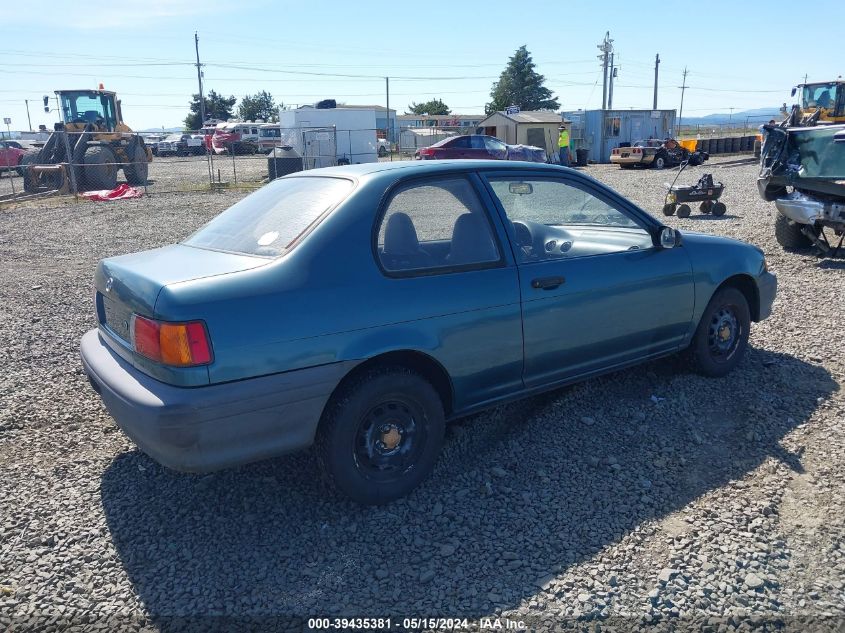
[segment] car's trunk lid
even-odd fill
[[[105,259],[99,262],[95,274],[96,301],[98,321],[112,334],[128,343],[130,339],[130,322],[133,313],[151,317],[160,316],[155,313],[156,301],[162,288],[171,284],[251,269],[267,264],[269,260],[265,258],[215,251],[178,244],[148,251]]]

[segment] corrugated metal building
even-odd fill
[[[544,148],[550,157],[558,152],[558,146],[559,128],[562,121],[560,114],[548,111],[526,111],[510,114],[500,111],[493,113],[479,123],[478,128],[479,132],[487,135],[494,136],[507,143],[530,145]]]
[[[589,151],[588,160],[601,163],[607,163],[612,149],[623,143],[629,143],[650,138],[662,139],[672,135],[675,126],[676,110],[594,110],[566,112],[563,116],[572,121],[571,141],[573,149],[585,148]]]

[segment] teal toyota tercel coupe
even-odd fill
[[[746,351],[750,324],[769,316],[777,286],[759,248],[725,238],[676,232],[594,179],[567,168],[531,163],[465,160],[365,164],[303,172],[275,180],[223,212],[182,243],[100,261],[95,272],[97,327],[80,342],[83,367],[116,423],[144,451],[165,466],[197,473],[234,466],[313,446],[330,483],[353,500],[370,504],[385,503],[408,493],[433,470],[448,421],[488,407],[680,351],[700,374],[719,377],[736,367]]]

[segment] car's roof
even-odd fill
[[[400,161],[367,163],[334,167],[329,167],[294,173],[287,177],[293,177],[305,175],[316,176],[343,176],[362,177],[388,171],[403,170],[403,175],[416,175],[431,174],[458,169],[465,171],[494,169],[501,171],[513,170],[513,171],[545,169],[559,171],[565,169],[557,165],[524,161],[482,160],[472,160],[453,159],[449,160]]]

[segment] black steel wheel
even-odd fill
[[[383,367],[367,371],[340,388],[332,397],[321,420],[316,439],[316,454],[330,486],[356,502],[371,505],[387,503],[407,494],[423,481],[432,471],[442,445],[445,429],[443,404],[435,388],[418,374],[404,367]]]
[[[740,362],[746,350],[750,328],[750,310],[747,300],[741,291],[731,286],[718,290],[711,299],[703,314],[690,348],[694,368],[703,375],[717,377],[726,375]]]
[[[691,209],[689,205],[685,204],[680,204],[677,209],[677,216],[680,218],[685,218],[689,217],[691,213]]]

